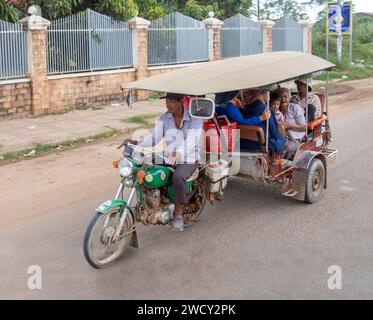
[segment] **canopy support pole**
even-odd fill
[[[326,124],[325,124],[327,135],[327,143],[333,142],[332,141],[332,134],[330,126],[329,117],[329,70],[327,71],[326,82],[326,103],[325,101],[326,107],[326,111],[325,113],[327,117]]]
[[[270,121],[269,117],[266,121],[266,153],[270,152],[269,151],[269,119]],[[270,108],[270,91],[267,91],[267,109],[269,112]]]
[[[327,71],[326,80],[326,115],[329,116],[329,71]]]
[[[309,77],[307,77],[306,80],[306,138],[308,142],[308,130],[309,114],[309,107],[308,103],[309,93]]]

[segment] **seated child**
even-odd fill
[[[275,113],[278,124],[283,124],[284,122],[284,116],[280,110],[281,101],[281,97],[277,93],[273,93],[275,94],[272,94],[270,100],[270,104],[272,107]]]
[[[284,124],[284,116],[280,110],[281,101],[281,97],[279,94],[275,93],[271,95],[270,100],[270,104],[275,114],[279,127],[279,132],[282,136],[287,137],[287,132],[283,124]]]

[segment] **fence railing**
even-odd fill
[[[262,38],[262,30],[259,24],[240,14],[225,20],[221,32],[221,54],[222,58],[237,57],[261,53],[263,51]]]
[[[275,24],[273,28],[273,51],[298,51],[302,52],[304,50],[303,45],[303,28],[298,24],[291,19],[286,17],[278,20]]]
[[[128,68],[133,66],[133,45],[132,32],[127,22],[117,21],[91,10],[87,10],[78,14],[52,21],[47,31],[48,74],[60,74]],[[209,60],[209,34],[205,25],[201,22],[176,12],[152,22],[148,31],[148,45],[147,52],[148,66],[157,66],[200,62]],[[262,29],[259,23],[239,14],[231,18],[225,20],[221,32],[220,50],[222,58],[234,57],[260,53],[263,49]],[[0,79],[25,77],[27,73],[27,39],[21,25],[0,21]],[[304,51],[303,28],[291,19],[284,18],[277,21],[273,29],[273,51],[289,50],[294,51]]]
[[[208,32],[203,23],[176,12],[153,22],[148,30],[148,66],[158,66],[172,64],[181,64],[186,63],[208,61]]]
[[[48,69],[48,74],[59,74],[103,70],[126,68],[133,66],[132,38],[131,31],[127,23],[116,21],[109,17],[97,13],[91,10],[87,10],[78,14],[65,18],[52,21],[47,33]]]
[[[24,32],[21,24],[15,24],[7,22],[0,20],[0,79],[4,79],[19,78],[26,77],[27,71],[27,43],[26,32]]]

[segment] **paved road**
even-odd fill
[[[275,188],[234,178],[230,181],[224,202],[207,206],[198,224],[181,234],[172,233],[168,228],[139,226],[142,249],[130,249],[121,260],[109,269],[95,271],[85,262],[82,252],[82,238],[96,206],[113,195],[118,181],[116,173],[110,168],[111,160],[117,156],[114,141],[0,167],[0,213],[0,298],[59,299],[63,298],[144,299],[209,299],[291,299],[324,299],[373,298],[373,141],[372,137],[373,107],[368,104],[358,109],[334,116],[333,124],[335,145],[340,151],[340,159],[329,175],[329,187],[322,201],[311,206],[282,197]],[[27,270],[30,265],[39,265],[42,269],[42,290],[34,291],[27,290]],[[343,289],[331,291],[328,287],[328,268],[331,264],[341,266],[343,273]]]

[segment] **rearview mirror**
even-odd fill
[[[202,98],[192,98],[190,101],[189,110],[190,116],[194,118],[197,118],[207,120],[212,119],[215,113],[215,104],[213,100],[212,99]]]

